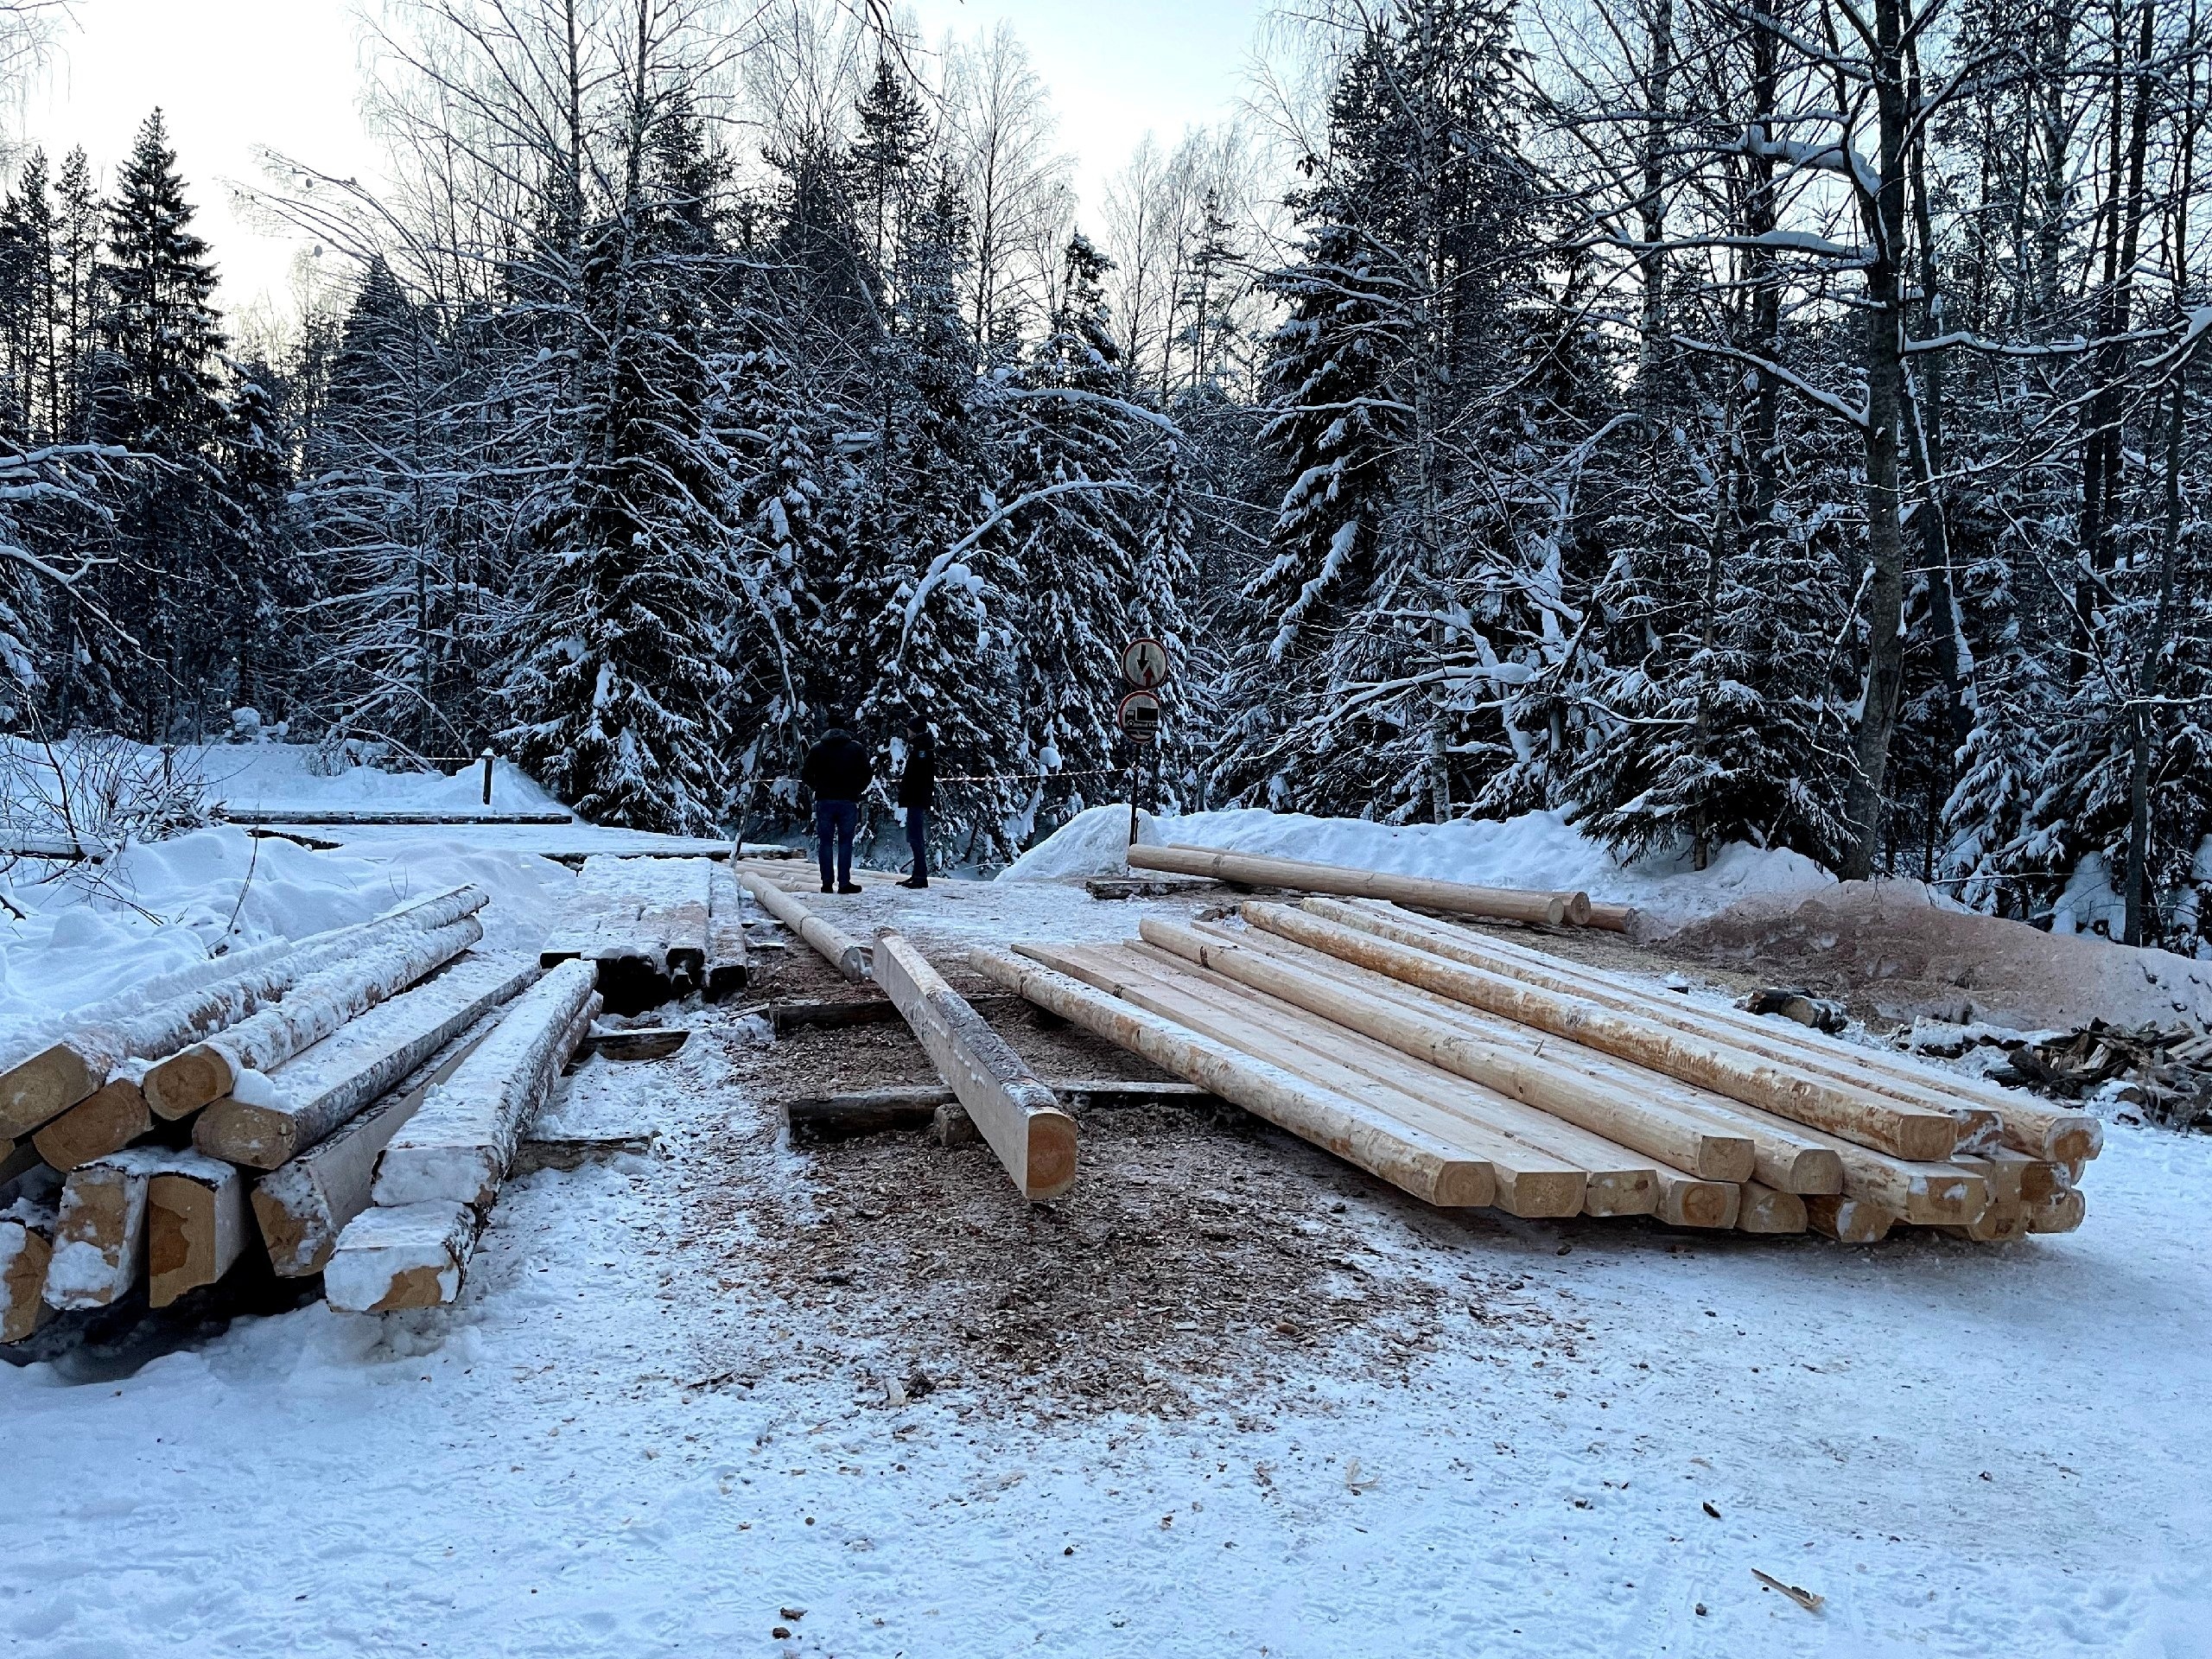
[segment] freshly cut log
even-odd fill
[[[43,1297],[53,1246],[41,1231],[19,1219],[0,1219],[0,1344],[15,1344],[34,1334],[52,1311]]]
[[[234,1166],[205,1156],[181,1152],[148,1183],[146,1221],[149,1306],[158,1308],[170,1305],[187,1291],[219,1281],[241,1255],[249,1235],[245,1177]]]
[[[33,1142],[44,1161],[64,1173],[127,1147],[152,1132],[156,1123],[139,1084],[127,1077],[118,1077],[48,1122],[33,1136]]]
[[[152,1066],[143,1081],[147,1103],[156,1116],[169,1121],[183,1118],[214,1100],[234,1094],[246,1073],[271,1071],[476,944],[482,936],[481,924],[472,915],[434,930],[403,929],[365,945],[346,962],[308,975],[290,986],[280,1002]]]
[[[449,1201],[429,1201],[397,1207],[370,1207],[349,1221],[331,1255],[324,1280],[327,1301],[336,1310],[361,1313],[380,1313],[449,1304],[458,1297],[474,1249],[480,1219],[470,1205]]]
[[[867,953],[858,941],[830,923],[768,878],[748,869],[740,873],[740,880],[746,891],[774,918],[793,931],[849,980],[858,982],[870,978]]]
[[[116,997],[88,1011],[69,1036],[0,1074],[0,1137],[25,1135],[102,1087],[128,1059],[158,1060],[265,1008],[299,981],[397,933],[447,926],[483,907],[488,896],[474,887],[462,887],[413,901],[368,923],[337,929],[284,947],[274,944],[240,953],[241,963],[218,978],[201,980],[195,972],[162,977],[156,985],[185,984],[188,988],[149,1007],[142,997]]]
[[[1586,1170],[1503,1132],[1483,1115],[1480,1091],[1455,1081],[1454,1103],[1446,1106],[1351,1064],[1344,1051],[1355,1041],[1349,1032],[1324,1038],[1320,1046],[1279,1014],[1298,1012],[1245,994],[1224,1003],[1208,995],[1203,983],[1162,979],[1160,963],[1116,957],[1109,950],[1020,946],[1023,953],[1092,988],[1272,1065],[1338,1097],[1357,1101],[1383,1119],[1481,1160],[1489,1172],[1491,1193],[1484,1205],[1534,1219],[1579,1214],[1590,1186]],[[1413,1064],[1393,1055],[1395,1068],[1409,1073]]]
[[[749,960],[745,930],[743,891],[731,871],[718,863],[711,868],[709,881],[709,910],[703,989],[707,1001],[717,1003],[747,987],[749,977]]]
[[[1734,1183],[1700,1182],[1683,1178],[1669,1184],[1663,1191],[1655,1217],[1667,1224],[1688,1228],[1735,1229],[1740,1217],[1741,1185]]]
[[[1205,925],[1198,931],[1279,959],[1408,1009],[1437,1029],[1461,1033],[1480,1042],[1505,1045],[1530,1061],[1573,1071],[1613,1085],[1644,1108],[1720,1134],[1750,1140],[1753,1154],[1753,1175],[1764,1184],[1797,1194],[1840,1192],[1843,1172],[1839,1156],[1813,1132],[1711,1091],[1635,1066],[1581,1045],[1559,1039],[1255,929],[1236,934]]]
[[[953,1090],[942,1086],[904,1086],[826,1096],[810,1096],[785,1101],[781,1109],[786,1131],[793,1145],[819,1144],[881,1133],[930,1128],[940,1107],[958,1104]],[[1181,1080],[1144,1082],[1114,1079],[1054,1080],[1046,1084],[1065,1109],[1127,1107],[1154,1104],[1201,1105],[1214,1101],[1209,1091]]]
[[[108,1306],[127,1294],[137,1282],[144,1265],[144,1237],[148,1184],[176,1154],[160,1149],[129,1148],[84,1165],[70,1173],[62,1189],[44,1294],[50,1305],[63,1311]]]
[[[1942,1228],[1945,1233],[1980,1243],[2013,1243],[2024,1238],[2031,1230],[2030,1209],[2023,1204],[1992,1202],[1973,1224]]]
[[[1241,945],[1217,930],[1200,931],[1149,917],[1140,926],[1145,941],[1504,1096],[1702,1179],[1732,1183],[1751,1177],[1755,1152],[1750,1137],[1722,1133],[1707,1123],[1656,1108],[1611,1080],[1531,1056],[1514,1044],[1486,1041],[1457,1028],[1446,1028],[1396,1002]]]
[[[1077,1163],[1077,1124],[1014,1051],[907,941],[894,931],[882,929],[876,937],[874,963],[876,977],[1022,1195],[1032,1201],[1058,1196],[1074,1183]]]
[[[1937,1107],[1954,1101],[2001,1119],[2005,1145],[2044,1160],[2071,1162],[2094,1158],[2102,1144],[2101,1123],[2091,1116],[2050,1108],[2014,1091],[1902,1056],[1859,1047],[1827,1034],[1732,1008],[1693,1007],[1660,999],[1630,982],[1522,946],[1391,907],[1313,899],[1304,906],[1314,913],[1475,966],[1508,972],[1536,984],[1669,1020],[1688,1029],[1718,1032],[1732,1043],[1777,1058],[1819,1065],[1914,1103]]]
[[[375,1006],[268,1072],[250,1100],[228,1096],[208,1105],[194,1124],[194,1143],[201,1152],[256,1170],[272,1170],[314,1146],[425,1063],[430,1057],[492,1009],[513,999],[540,976],[535,963],[512,956],[468,957],[453,963],[434,979]]]
[[[969,964],[995,983],[1304,1139],[1433,1205],[1458,1207],[1487,1205],[1495,1195],[1490,1163],[1454,1144],[1389,1118],[1352,1098],[1308,1084],[1280,1067],[1253,1058],[1036,964],[998,950],[979,948],[969,952]]]
[[[2044,1198],[2030,1203],[2026,1207],[2028,1230],[2032,1233],[2050,1234],[2070,1232],[2079,1228],[2085,1218],[2086,1208],[2083,1192],[2076,1187],[2055,1191]]]
[[[1253,925],[1499,1015],[1554,1033],[1790,1119],[1902,1157],[1923,1161],[1948,1157],[1957,1144],[1961,1125],[1948,1113],[1923,1109],[1800,1071],[1714,1037],[1700,1036],[1650,1018],[1613,1009],[1588,998],[1547,990],[1518,979],[1449,960],[1426,949],[1406,945],[1290,906],[1248,902],[1242,913]]]
[[[489,1014],[438,1052],[385,1100],[368,1109],[308,1152],[259,1180],[251,1195],[251,1206],[275,1273],[282,1278],[306,1277],[324,1270],[343,1228],[369,1205],[378,1159],[391,1139],[420,1107],[432,1086],[447,1079],[497,1026],[499,1017]]]
[[[1586,893],[1491,887],[1322,863],[1179,845],[1129,847],[1127,861],[1133,867],[1242,883],[1392,900],[1434,909],[1541,925],[1584,925],[1591,913]]]
[[[1800,1194],[1780,1191],[1756,1181],[1744,1184],[1737,1224],[1738,1230],[1761,1235],[1800,1235],[1808,1230],[1807,1200]]]
[[[411,1206],[434,1201],[462,1203],[481,1210],[493,1203],[512,1163],[523,1128],[600,1010],[594,966],[577,959],[556,967],[513,1002],[495,1029],[428,1098],[385,1147],[372,1188],[374,1204],[385,1207]]]
[[[1872,1243],[1882,1241],[1899,1219],[1895,1213],[1878,1205],[1852,1197],[1815,1196],[1804,1199],[1810,1230],[1845,1243]]]
[[[1441,1120],[1414,1119],[1446,1134],[1477,1131],[1491,1159],[1500,1207],[1515,1215],[1566,1214],[1575,1188],[1560,1179],[1566,1171],[1580,1174],[1580,1213],[1599,1217],[1653,1214],[1671,1191],[1691,1214],[1719,1215],[1726,1195],[1649,1158],[1316,1015],[1295,1004],[1268,995],[1154,945],[1062,950],[1023,947],[1041,959],[1054,955],[1071,975],[1249,1050],[1264,1050],[1288,1069],[1346,1092],[1387,1090],[1376,1103],[1403,1110],[1396,1096],[1408,1096],[1416,1112],[1441,1114]]]

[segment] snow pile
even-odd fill
[[[1732,844],[1720,849],[1703,872],[1692,869],[1688,855],[1618,865],[1605,848],[1569,826],[1558,811],[1534,812],[1505,821],[1458,820],[1441,825],[1389,826],[1362,820],[1323,818],[1253,809],[1168,817],[1140,817],[1139,843],[1196,845],[1490,886],[1585,891],[1594,899],[1631,905],[1661,925],[1706,914],[1755,894],[1802,894],[1834,885],[1834,878],[1801,854]],[[1086,810],[1007,868],[999,880],[1034,880],[1127,874],[1128,806],[1122,804]]]
[[[332,760],[313,747],[278,743],[188,747],[175,751],[173,765],[197,769],[211,801],[231,810],[260,812],[361,810],[467,813],[558,810],[563,806],[531,777],[507,760],[494,759],[492,804],[483,803],[481,762],[473,760],[452,773],[391,772],[340,759],[335,774],[324,774]]]
[[[315,852],[278,838],[253,838],[239,829],[220,825],[157,843],[131,845],[105,864],[60,865],[23,860],[0,872],[0,893],[22,918],[0,909],[0,1057],[34,1046],[58,1017],[237,949],[274,940],[290,940],[370,918],[411,899],[472,881],[493,896],[483,915],[486,950],[536,951],[550,925],[569,873],[545,861],[478,851],[428,836],[377,857]]]

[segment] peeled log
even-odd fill
[[[2053,1234],[2074,1231],[2082,1224],[2086,1212],[2084,1195],[2077,1187],[2056,1191],[2042,1199],[2026,1205],[2027,1230],[2038,1234]]]
[[[118,1152],[81,1166],[70,1174],[63,1188],[44,1295],[50,1306],[65,1310],[105,1306],[125,1295],[137,1281],[143,1265],[147,1186],[152,1176],[167,1166],[171,1154],[161,1150],[134,1148]]]
[[[1817,1077],[1804,1076],[1758,1054],[1579,996],[1544,990],[1526,982],[1448,960],[1425,949],[1404,945],[1288,906],[1248,902],[1242,913],[1252,925],[1521,1023],[1548,1031],[1788,1118],[1907,1159],[1926,1161],[1948,1157],[1957,1144],[1960,1124],[1948,1114],[1916,1109]]]
[[[1878,1243],[1885,1238],[1898,1218],[1895,1213],[1878,1205],[1850,1197],[1816,1196],[1804,1199],[1810,1230],[1839,1242],[1858,1244]]]
[[[471,957],[454,963],[435,979],[388,1000],[313,1044],[269,1073],[253,1102],[226,1096],[210,1104],[194,1125],[194,1143],[202,1152],[251,1168],[270,1171],[313,1147],[397,1084],[493,1008],[511,1000],[539,978],[537,966],[524,958]]]
[[[411,1206],[430,1202],[458,1202],[482,1211],[493,1201],[512,1162],[522,1129],[600,1010],[595,965],[575,958],[556,966],[512,1004],[494,1030],[428,1098],[384,1150],[372,1190],[375,1205],[384,1207]]]
[[[1313,1085],[1274,1066],[1096,991],[1068,977],[1002,952],[980,948],[969,952],[969,964],[994,982],[1318,1146],[1427,1202],[1441,1206],[1480,1206],[1493,1201],[1494,1187],[1490,1164],[1454,1145],[1373,1111],[1355,1099]]]
[[[156,1308],[168,1306],[189,1290],[217,1282],[237,1261],[248,1238],[245,1177],[234,1166],[196,1154],[177,1154],[171,1166],[151,1177],[147,1190],[147,1239],[149,1305]]]
[[[1130,847],[1127,856],[1129,866],[1245,884],[1390,900],[1440,910],[1541,925],[1584,925],[1591,914],[1586,893],[1490,887],[1397,874],[1202,848],[1173,845]]]
[[[157,1117],[177,1120],[235,1090],[244,1073],[271,1070],[399,992],[479,942],[482,925],[472,916],[434,930],[397,931],[365,945],[345,962],[309,975],[291,986],[280,1002],[156,1065],[148,1071],[143,1084],[148,1103]]]
[[[363,1211],[345,1227],[325,1272],[326,1299],[332,1307],[346,1312],[379,1313],[449,1304],[457,1298],[473,1252],[479,1224],[475,1211],[463,1203],[432,1201],[397,1207],[373,1207]]]
[[[1738,1230],[1761,1235],[1802,1234],[1808,1229],[1807,1199],[1802,1195],[1780,1191],[1753,1181],[1744,1185],[1737,1224]]]
[[[1014,1051],[899,934],[886,929],[876,937],[874,974],[1024,1198],[1033,1201],[1059,1195],[1074,1183],[1077,1163],[1077,1123]]]
[[[793,931],[850,981],[860,983],[870,978],[867,953],[859,943],[766,877],[750,871],[742,871],[739,878],[746,891],[775,919]]]
[[[155,1122],[138,1083],[118,1077],[51,1121],[32,1138],[42,1160],[54,1168],[67,1172],[130,1145],[153,1130]]]

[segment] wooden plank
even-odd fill
[[[1721,1132],[1705,1122],[1667,1110],[1609,1078],[1555,1058],[1523,1052],[1517,1046],[1485,1039],[1462,1028],[1441,1027],[1421,1013],[1271,955],[1245,948],[1219,929],[1200,930],[1148,917],[1140,929],[1144,940],[1499,1094],[1702,1179],[1737,1183],[1753,1176],[1756,1156],[1751,1137]]]
[[[1129,866],[1259,886],[1393,900],[1440,910],[1541,925],[1586,925],[1592,912],[1586,893],[1499,888],[1307,861],[1194,847],[1139,845],[1128,849]]]
[[[1200,987],[1163,980],[1160,964],[1110,949],[1023,945],[1022,954],[1133,1005],[1274,1065],[1309,1084],[1363,1103],[1388,1119],[1480,1158],[1490,1167],[1492,1194],[1488,1205],[1530,1219],[1579,1214],[1587,1197],[1590,1173],[1573,1162],[1505,1134],[1487,1118],[1478,1090],[1459,1084],[1453,1103],[1446,1105],[1405,1086],[1411,1078],[1382,1080],[1335,1050],[1353,1041],[1351,1033],[1324,1034],[1317,1046],[1311,1031],[1291,1024],[1296,1014],[1246,993],[1227,1008],[1209,1000]]]
[[[373,1007],[270,1071],[251,1101],[227,1096],[209,1104],[194,1124],[194,1144],[205,1154],[257,1170],[272,1170],[313,1147],[395,1086],[484,1015],[522,993],[540,976],[537,965],[524,957],[472,956],[454,963],[435,978]]]
[[[1313,1085],[1284,1070],[1091,988],[1069,977],[1002,951],[981,947],[969,952],[969,964],[995,983],[1154,1064],[1434,1205],[1455,1207],[1490,1205],[1495,1193],[1490,1163],[1459,1146],[1399,1122],[1357,1100]]]
[[[168,1306],[189,1290],[218,1282],[241,1255],[249,1235],[245,1178],[236,1166],[202,1156],[179,1154],[175,1162],[151,1178],[147,1189],[147,1244],[149,1306]]]
[[[512,1004],[493,1032],[428,1097],[384,1149],[372,1188],[374,1205],[389,1208],[449,1201],[488,1208],[506,1176],[524,1124],[600,1010],[595,970],[588,962],[575,961],[558,965]]]
[[[0,1344],[14,1344],[32,1336],[52,1313],[44,1295],[52,1248],[49,1239],[39,1230],[18,1219],[0,1219]]]
[[[1305,906],[1314,913],[1460,961],[1698,1030],[1718,1032],[1732,1043],[1771,1057],[1807,1064],[1929,1109],[1967,1109],[1999,1118],[2006,1144],[2028,1155],[2052,1161],[2078,1161],[2095,1156],[2102,1143],[2101,1123],[2090,1115],[2048,1107],[2020,1093],[1897,1054],[1867,1049],[1808,1028],[1732,1008],[1715,1009],[1670,1000],[1628,981],[1522,946],[1395,908],[1315,899]]]
[[[156,1122],[138,1083],[119,1077],[51,1121],[33,1136],[33,1141],[44,1162],[65,1173],[129,1146],[152,1132]]]
[[[957,1097],[949,1087],[906,1086],[824,1096],[807,1096],[785,1102],[780,1110],[787,1134],[793,1145],[822,1144],[881,1133],[925,1130],[933,1126],[939,1107],[957,1104]],[[1205,1089],[1177,1079],[1152,1082],[1080,1078],[1047,1081],[1047,1086],[1064,1108],[1078,1116],[1082,1110],[1156,1104],[1211,1104],[1215,1098]]]
[[[1286,1002],[1151,946],[1095,948],[1071,954],[1116,980],[1118,993],[1173,1017],[1191,1018],[1193,1001],[1224,1023],[1208,1033],[1227,1040],[1274,1043],[1268,1052],[1289,1068],[1344,1088],[1360,1086],[1349,1072],[1395,1091],[1580,1174],[1580,1213],[1602,1217],[1656,1213],[1670,1201],[1696,1225],[1717,1224],[1729,1201],[1719,1184],[1696,1179],[1610,1140],[1592,1134]],[[1492,1150],[1502,1209],[1539,1216],[1551,1202],[1542,1174],[1529,1173],[1522,1152]]]
[[[1807,1125],[1914,1161],[1928,1161],[1948,1157],[1958,1143],[1960,1122],[1947,1112],[1923,1109],[1800,1071],[1727,1042],[1461,963],[1287,906],[1247,903],[1241,912],[1250,924],[1497,1014],[1561,1036]]]
[[[1733,1100],[1523,1026],[1255,929],[1232,935],[1224,930],[1201,925],[1198,932],[1223,938],[1411,1009],[1436,1027],[1465,1033],[1479,1040],[1508,1046],[1535,1060],[1580,1071],[1614,1085],[1636,1101],[1731,1135],[1750,1140],[1753,1153],[1753,1176],[1766,1185],[1797,1194],[1840,1192],[1843,1179],[1840,1159],[1828,1146],[1797,1124],[1743,1106]]]
[[[326,1297],[331,1307],[346,1312],[382,1313],[449,1304],[458,1298],[480,1227],[476,1211],[466,1203],[435,1200],[403,1206],[372,1206],[352,1219],[340,1236],[325,1273]]]
[[[487,1015],[437,1053],[386,1099],[369,1108],[313,1148],[259,1179],[250,1199],[273,1269],[279,1277],[306,1277],[323,1271],[345,1226],[370,1205],[377,1160],[397,1132],[414,1116],[432,1087],[448,1078],[497,1026],[498,1015]]]
[[[792,931],[849,980],[859,982],[870,977],[867,953],[858,941],[818,915],[777,884],[759,873],[749,869],[740,872],[740,880],[746,891],[774,918]]]
[[[629,1063],[657,1060],[677,1054],[687,1043],[691,1033],[687,1027],[634,1027],[589,1033],[581,1046],[581,1052],[595,1054],[613,1062]]]
[[[767,1020],[778,1033],[808,1028],[840,1028],[857,1025],[896,1023],[899,1018],[899,1011],[887,997],[877,995],[863,997],[790,999],[761,1006],[752,1011]]]
[[[875,936],[874,974],[1023,1196],[1033,1201],[1058,1196],[1073,1185],[1077,1167],[1077,1134],[1075,1121],[1010,1047],[900,934],[887,928]]]
[[[482,937],[482,925],[473,914],[434,930],[399,930],[365,944],[346,961],[308,975],[287,988],[281,1001],[155,1065],[142,1080],[146,1101],[156,1117],[174,1122],[189,1116],[212,1102],[233,1093],[245,1073],[270,1071],[474,946]]]

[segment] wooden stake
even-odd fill
[[[238,1260],[248,1236],[245,1179],[235,1166],[211,1159],[180,1154],[175,1166],[151,1177],[147,1190],[147,1242],[150,1306],[158,1308],[170,1305],[188,1290],[217,1282]]]
[[[1033,1200],[1058,1197],[1074,1183],[1077,1158],[1077,1125],[1014,1052],[901,935],[886,928],[875,936],[874,974],[1024,1197]]]
[[[1541,925],[1586,925],[1592,912],[1586,893],[1498,888],[1293,860],[1176,845],[1130,847],[1127,856],[1129,866],[1246,884],[1388,899],[1434,909]]]
[[[1627,1014],[1583,997],[1557,993],[1325,919],[1299,908],[1248,902],[1242,912],[1250,924],[1492,1013],[1554,1033],[1781,1116],[1906,1159],[1926,1161],[1947,1157],[1957,1144],[1960,1125],[1947,1113],[1923,1110],[1789,1069],[1763,1056],[1642,1016]]]
[[[969,952],[969,964],[994,982],[1309,1141],[1431,1204],[1449,1207],[1491,1204],[1496,1190],[1490,1164],[1459,1146],[1390,1118],[1357,1100],[1316,1087],[1283,1070],[1090,988],[1065,976],[1000,951],[981,948]]]
[[[152,1132],[156,1123],[139,1084],[126,1078],[117,1078],[51,1121],[32,1138],[41,1157],[55,1169],[66,1172],[129,1146]]]
[[[740,880],[745,889],[771,916],[797,934],[851,982],[860,982],[870,978],[867,954],[859,943],[815,912],[768,878],[751,870],[740,870]]]

